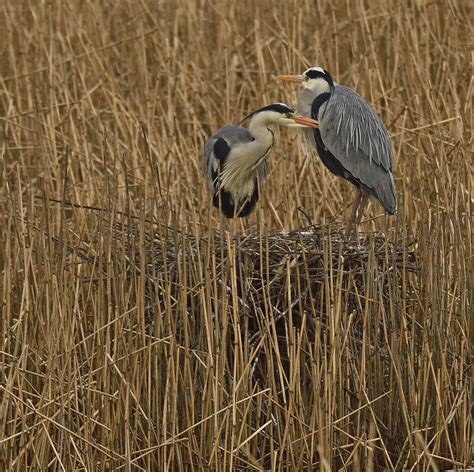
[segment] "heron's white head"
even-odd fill
[[[298,83],[305,89],[312,91],[316,96],[322,93],[332,93],[335,84],[330,73],[326,70],[320,67],[314,67],[307,69],[302,75],[285,75],[279,76],[279,79],[288,82]]]
[[[282,126],[293,127],[306,127],[317,128],[319,125],[317,121],[297,114],[293,108],[283,103],[274,103],[264,107],[254,112],[246,118],[251,118],[251,122],[257,122],[265,126],[273,124]]]

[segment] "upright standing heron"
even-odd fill
[[[264,182],[266,176],[267,158],[274,144],[274,134],[269,125],[279,125],[291,127],[309,127],[316,128],[319,124],[313,119],[297,115],[294,109],[283,103],[275,103],[264,107],[248,115],[244,120],[250,118],[249,129],[236,125],[227,125],[219,129],[206,143],[202,166],[203,171],[207,176],[209,189],[212,195],[213,205],[221,210],[227,218],[246,217],[252,212],[259,198],[261,186]]]
[[[320,124],[319,129],[304,131],[310,148],[315,147],[324,165],[334,174],[351,182],[358,190],[349,222],[348,235],[354,230],[360,222],[369,197],[378,201],[388,214],[394,214],[396,210],[396,199],[393,173],[393,156],[387,130],[380,118],[362,97],[348,87],[336,84],[328,71],[319,67],[311,67],[301,75],[284,75],[279,77],[280,80],[297,83],[302,86],[297,105],[297,112],[303,115],[318,120]]]

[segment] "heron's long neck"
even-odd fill
[[[296,110],[300,114],[307,117],[311,117],[311,110],[312,104],[316,98],[320,95],[324,93],[330,93],[331,90],[329,84],[325,81],[321,80],[317,80],[312,88],[302,88],[299,96]]]
[[[249,126],[249,131],[254,138],[254,142],[250,143],[250,147],[254,148],[256,157],[259,154],[258,151],[261,150],[263,155],[266,151],[266,150],[272,146],[274,137],[272,131],[268,127],[269,123],[266,117],[256,114],[251,120]]]
[[[313,90],[303,88],[300,93],[298,100],[296,109],[297,113],[307,117],[311,117],[311,106],[317,95]]]

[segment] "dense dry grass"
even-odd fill
[[[1,223],[0,470],[466,470],[471,463],[470,327],[472,316],[472,207],[470,31],[468,2],[450,0],[398,2],[227,1],[113,2],[51,1],[2,3],[0,14]],[[328,174],[317,160],[308,160],[297,131],[279,130],[280,142],[271,157],[271,172],[259,210],[248,221],[230,225],[211,210],[205,184],[198,171],[204,139],[224,123],[235,122],[251,110],[274,101],[295,102],[296,91],[275,82],[276,74],[298,72],[310,65],[324,65],[340,82],[354,87],[372,103],[388,125],[396,153],[397,215],[389,219],[372,205],[363,228],[366,235],[358,247],[343,243],[337,224],[345,222],[353,189]],[[305,231],[285,233],[312,224],[320,225]]]

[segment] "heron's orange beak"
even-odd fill
[[[306,79],[307,78],[303,75],[281,75],[277,77],[279,78],[277,79],[287,82],[302,84]]]
[[[319,128],[319,122],[313,119],[299,115],[295,115],[294,114],[293,119],[296,123],[309,127],[314,128]]]

